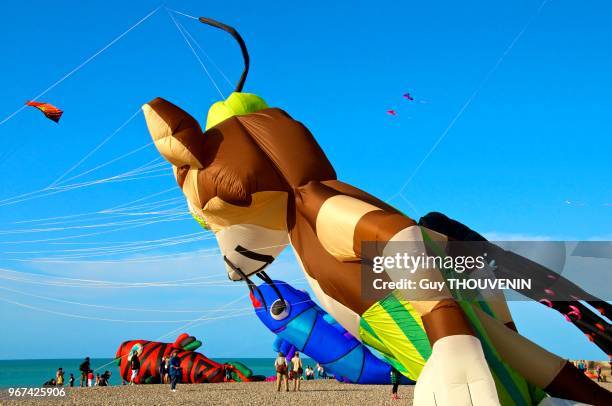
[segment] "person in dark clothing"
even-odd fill
[[[224,368],[224,381],[227,382],[231,382],[233,378],[232,377],[232,370],[230,366],[229,365],[225,365]]]
[[[393,367],[392,368],[390,373],[390,377],[392,386],[392,399],[396,399],[395,400],[399,399],[398,394],[397,394],[400,381],[401,377],[399,371]]]
[[[136,382],[135,381],[138,375],[140,368],[140,361],[138,357],[137,353],[133,353],[130,363],[131,363],[131,375],[130,384],[135,384]]]
[[[98,386],[108,386],[108,384],[111,374],[107,369],[102,375],[100,375],[98,383]]]
[[[162,357],[162,359],[159,367],[160,383],[166,383],[165,378],[167,372],[166,367],[166,357]]]
[[[70,373],[70,376],[68,382],[70,387],[74,387],[75,378],[74,377],[73,373]]]
[[[80,385],[82,387],[87,386],[87,375],[90,369],[90,358],[86,357],[83,363],[82,362],[79,368],[81,374]]]
[[[182,373],[180,365],[180,360],[178,356],[178,351],[173,351],[170,359],[169,366],[169,372],[171,380],[171,390],[176,392],[176,384],[180,381]]]

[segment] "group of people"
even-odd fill
[[[588,371],[588,361],[584,360],[577,360],[572,362],[574,363],[574,364],[579,371],[583,373]]]
[[[111,372],[107,370],[102,374],[98,373],[94,375],[94,371],[91,367],[90,362],[90,358],[86,357],[79,367],[80,373],[81,374],[80,385],[81,387],[104,386],[108,386],[111,375]],[[69,381],[71,387],[74,383],[74,378],[72,374],[70,374],[70,378]]]
[[[589,361],[585,360],[577,360],[572,362],[580,372],[587,374],[588,377],[594,378],[593,373],[589,369]],[[596,376],[597,382],[607,382],[606,376],[603,372],[601,363],[595,363],[594,368],[594,375]],[[612,361],[609,361],[610,369],[612,370]]]
[[[288,363],[283,352],[279,352],[274,364],[276,372],[276,383],[277,391],[280,391],[282,382],[284,381],[285,390],[289,392],[289,380],[293,379],[293,391],[300,391],[300,381],[302,380],[303,368],[302,361],[299,355],[299,352],[296,351],[290,362],[290,366]]]
[[[53,386],[64,386],[65,379],[64,375],[65,375],[63,368],[60,367],[56,372],[55,378],[53,378],[47,381],[43,384],[44,387]],[[71,388],[72,387],[74,386],[75,379],[73,374],[71,372],[68,380],[68,384]]]
[[[94,371],[91,367],[90,362],[90,358],[86,357],[79,367],[80,373],[81,374],[80,385],[81,387],[104,386],[108,386],[111,374],[111,372],[107,370],[102,374],[95,374],[94,376]]]
[[[315,369],[316,371],[316,375],[318,379],[328,379],[328,376],[323,366],[318,363],[317,362],[316,369],[309,365],[307,366],[306,367],[304,371],[306,380],[314,380],[315,378]]]
[[[293,391],[300,391],[300,382],[303,378],[303,374],[305,371],[305,380],[311,380],[315,379],[315,371],[311,366],[307,366],[304,371],[302,361],[297,350],[288,364],[284,352],[279,352],[274,364],[276,372],[276,390],[280,391],[284,380],[285,391],[289,391],[289,380],[293,380]],[[398,394],[398,390],[401,378],[400,372],[392,367],[390,374],[390,382],[392,385],[392,399],[399,399]],[[326,379],[327,375],[323,367],[317,363],[316,368],[318,377],[322,379]]]
[[[300,391],[300,382],[302,379],[309,380],[315,380],[315,368],[309,365],[304,370],[300,353],[296,351],[290,361],[288,362],[283,352],[279,352],[274,364],[276,375],[277,391],[280,391],[283,380],[286,391],[289,391],[289,380],[293,380],[293,391]],[[323,366],[317,363],[316,368],[316,374],[319,379],[327,379],[328,376]]]
[[[111,372],[107,370],[102,374],[95,374],[90,365],[90,358],[86,357],[79,367],[80,375],[80,387],[104,386],[108,386],[111,374]],[[56,372],[55,377],[45,382],[42,386],[64,386],[65,382],[65,372],[61,366]],[[73,373],[70,373],[67,381],[68,387],[74,387],[76,380]]]
[[[178,356],[178,352],[176,350],[172,352],[171,357],[163,357],[160,367],[160,375],[162,383],[171,383],[171,391],[176,391],[176,384],[180,381],[182,376],[182,372],[180,364],[180,360]]]
[[[169,357],[163,357],[159,369],[160,383],[170,383],[172,392],[176,392],[176,386],[180,381],[182,376],[182,372],[178,355],[178,351],[174,350]],[[130,380],[130,385],[138,384],[137,378],[140,370],[140,361],[137,353],[132,353],[130,360],[130,367],[131,371]]]
[[[310,366],[306,366],[305,371],[305,379],[308,380],[313,380],[315,377],[314,369]]]

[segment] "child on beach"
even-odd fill
[[[294,384],[293,391],[300,391],[300,385],[303,372],[302,361],[299,356],[299,352],[296,351],[293,358],[291,359],[292,367],[292,377],[294,380]]]
[[[169,366],[169,373],[171,380],[171,390],[176,393],[176,384],[180,381],[182,373],[180,365],[180,360],[178,356],[178,351],[174,350],[170,359]]]
[[[70,387],[74,387],[75,378],[74,377],[73,373],[70,373],[69,381],[68,379],[69,385]]]
[[[102,375],[99,375],[97,386],[108,386],[108,382],[110,378],[111,374],[107,369]]]
[[[93,370],[89,370],[87,374],[87,385],[88,387],[92,387],[94,383],[94,375]]]
[[[57,370],[56,375],[56,382],[57,386],[63,386],[64,382],[64,373],[61,367]]]
[[[284,378],[285,383],[285,387],[286,391],[289,391],[288,380],[288,369],[286,360],[283,352],[279,352],[274,364],[276,372],[276,381],[277,391],[280,391],[281,382]]]
[[[159,369],[160,379],[161,383],[167,383],[165,379],[166,373],[166,357],[164,356],[161,361],[160,364]]]

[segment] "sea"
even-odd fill
[[[19,387],[40,387],[44,383],[55,377],[55,373],[59,367],[64,369],[66,386],[71,372],[75,377],[75,386],[79,385],[80,374],[79,367],[84,359],[38,359],[36,360],[0,360],[0,388]],[[274,366],[274,358],[212,358],[217,362],[222,363],[230,361],[238,361],[249,367],[255,375],[271,376],[275,374]],[[114,359],[108,358],[91,358],[91,367],[98,373],[103,373],[107,370],[111,372],[110,385],[121,385],[122,383],[118,368],[115,364]],[[303,360],[305,366],[311,363],[314,368],[315,363],[307,358]]]

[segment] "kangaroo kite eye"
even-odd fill
[[[288,317],[290,312],[289,304],[282,299],[278,299],[274,301],[270,309],[270,314],[272,318],[279,321],[284,319]]]

